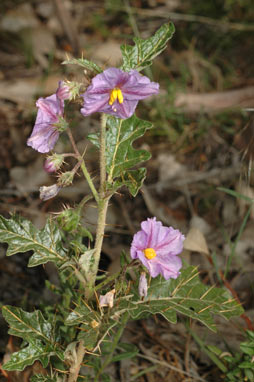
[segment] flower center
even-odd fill
[[[121,90],[118,88],[114,88],[111,92],[110,94],[109,105],[113,105],[113,104],[117,99],[120,104],[123,103],[123,96]]]
[[[154,258],[157,255],[154,249],[152,248],[145,248],[147,249],[143,250],[144,253],[146,258],[149,260]]]

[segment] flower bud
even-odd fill
[[[39,188],[40,194],[40,199],[44,201],[48,200],[56,196],[58,193],[60,189],[60,187],[56,184],[55,184],[51,186],[43,186]]]
[[[70,98],[70,94],[69,87],[64,81],[59,81],[58,86],[58,88],[56,92],[57,97],[61,100],[66,100]]]
[[[67,81],[59,81],[59,85],[56,93],[57,97],[62,100],[67,100],[65,99],[73,100],[79,95],[82,84],[77,82]]]
[[[72,171],[69,171],[65,172],[59,175],[58,182],[59,186],[64,187],[71,185],[74,177],[74,172]]]
[[[57,219],[63,230],[70,232],[77,230],[78,227],[80,222],[80,213],[79,211],[72,208],[66,207],[68,208],[64,209],[60,214],[59,212]]]
[[[60,154],[54,154],[51,156],[47,157],[47,158],[44,164],[44,170],[49,173],[55,172],[59,170],[64,160],[64,156]]]
[[[145,297],[147,296],[147,292],[148,288],[146,276],[145,272],[142,272],[140,276],[139,282],[139,286],[138,289],[140,297]]]

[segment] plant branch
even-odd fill
[[[107,116],[106,114],[102,114],[101,120],[101,124],[100,143],[100,198],[103,199],[104,195],[104,189],[106,178],[106,128]]]
[[[109,201],[111,196],[105,196],[106,169],[106,124],[107,116],[103,113],[101,120],[100,145],[100,185],[98,207],[98,217],[96,233],[96,237],[94,251],[94,261],[91,267],[91,275],[89,281],[89,287],[87,291],[86,295],[89,299],[92,293],[92,289],[94,286],[98,269],[102,246],[105,228],[107,210]]]
[[[81,365],[86,351],[83,345],[83,341],[82,339],[79,343],[77,351],[77,355],[75,364],[70,368],[70,373],[69,375],[68,382],[75,382],[77,381]]]
[[[83,158],[79,151],[75,142],[70,128],[68,126],[67,131],[67,133],[71,143],[74,151],[78,158],[82,160],[80,167],[88,184],[97,203],[99,203],[99,198],[98,193],[94,185],[91,177],[88,171]]]

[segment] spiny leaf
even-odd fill
[[[81,324],[86,324],[91,327],[91,322],[94,321],[99,322],[99,318],[98,314],[94,311],[84,302],[83,301],[82,305],[77,306],[67,317],[65,321],[65,325],[70,326],[75,326]]]
[[[36,360],[40,361],[43,367],[45,368],[48,366],[49,358],[51,354],[52,349],[46,347],[40,340],[36,340],[31,342],[28,346],[19,351],[12,354],[11,358],[8,362],[3,365],[3,369],[10,371],[16,370],[21,371],[26,367],[32,365]],[[52,380],[43,380],[37,379],[37,381],[42,381],[49,382]]]
[[[97,74],[102,72],[103,71],[98,65],[93,62],[83,58],[75,59],[77,58],[71,58],[73,59],[68,59],[62,62],[62,64],[66,65],[71,64],[73,64],[81,66],[84,68],[94,72]]]
[[[215,325],[213,321],[212,315],[217,314],[222,316],[227,319],[231,318],[232,316],[239,315],[243,312],[242,308],[223,288],[207,287],[200,281],[197,268],[191,266],[181,272],[181,275],[175,280],[165,280],[161,278],[154,279],[148,293],[147,300],[152,301],[153,310],[157,310],[160,309],[160,312],[165,318],[170,319],[168,312],[172,310],[192,318],[200,321],[212,330],[216,331]],[[144,307],[148,302],[144,303]]]
[[[166,47],[167,42],[172,36],[175,30],[173,23],[170,22],[163,25],[157,30],[153,36],[145,40],[140,38],[134,38],[135,46],[123,45],[122,44],[121,49],[123,58],[123,62],[122,69],[125,71],[129,71],[133,69],[140,71],[146,67],[152,65],[152,60],[162,52]]]
[[[216,314],[220,315],[227,319],[237,315],[241,315],[243,311],[242,307],[222,288],[208,287],[203,284],[199,278],[197,268],[190,266],[182,271],[180,276],[175,280],[173,279],[165,280],[161,277],[153,278],[148,291],[148,295],[142,302],[139,298],[134,290],[134,297],[129,301],[126,300],[120,304],[116,301],[116,306],[121,307],[121,313],[127,309],[134,320],[149,314],[160,314],[172,323],[176,323],[177,319],[177,312],[191,318],[198,320],[215,332],[216,330],[212,315]],[[111,314],[120,315],[117,310]]]
[[[19,216],[14,215],[10,219],[6,219],[0,215],[0,242],[5,242],[8,244],[7,257],[18,253],[22,253],[32,250],[34,253],[30,259],[28,266],[31,267],[46,263],[50,261],[57,263],[62,263],[66,260],[64,252],[60,245],[61,237],[59,230],[52,219],[48,220],[45,226],[42,230],[37,230],[31,222]]]
[[[22,338],[28,342],[39,339],[45,343],[52,344],[53,338],[53,331],[51,323],[45,320],[41,312],[37,310],[31,313],[23,311],[21,308],[4,305],[2,308],[2,313],[5,319],[8,323],[10,327],[8,333]]]

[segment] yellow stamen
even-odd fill
[[[111,92],[110,94],[109,105],[113,105],[113,104],[117,99],[120,104],[123,103],[123,96],[121,90],[117,88],[114,88]]]
[[[154,258],[157,255],[154,249],[152,248],[145,248],[147,249],[143,250],[144,253],[146,258],[150,260]]]

